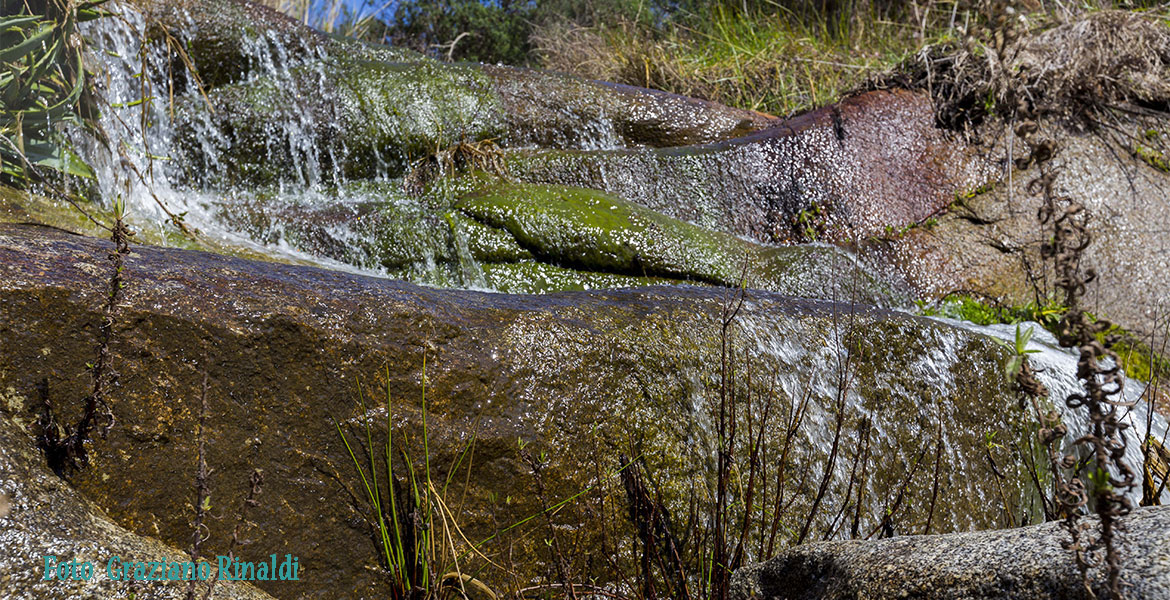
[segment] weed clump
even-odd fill
[[[928,90],[935,102],[937,119],[942,126],[959,131],[970,131],[992,116],[1011,122],[1023,118],[1056,117],[1090,124],[1104,110],[1133,107],[1166,111],[1170,106],[1170,29],[1153,14],[1128,11],[1099,11],[1074,18],[1040,13],[1026,17],[999,1],[961,43],[953,41],[927,46],[892,72],[871,79],[863,88],[876,89],[899,87]]]
[[[486,584],[463,571],[461,563],[474,555],[493,565],[478,549],[488,540],[473,545],[467,541],[444,497],[452,478],[472,449],[474,436],[451,466],[446,481],[439,480],[432,470],[429,431],[427,423],[426,361],[423,355],[422,434],[423,468],[417,471],[403,442],[395,447],[392,422],[393,399],[387,382],[385,412],[386,440],[380,451],[375,445],[373,427],[367,410],[366,395],[359,386],[358,394],[362,415],[362,433],[351,440],[340,422],[335,422],[338,433],[359,477],[362,495],[373,515],[371,522],[373,539],[383,564],[391,597],[400,600],[429,600],[435,598],[468,597],[469,590],[475,590],[477,597],[496,598],[495,593]],[[395,475],[395,454],[400,460],[402,476]]]
[[[114,248],[106,257],[111,261],[109,281],[99,329],[96,361],[87,365],[92,377],[91,393],[84,399],[81,415],[73,427],[58,425],[53,409],[46,399],[39,422],[38,444],[45,453],[50,467],[60,475],[86,467],[89,462],[87,445],[95,428],[104,437],[114,423],[115,419],[108,400],[109,391],[118,385],[119,374],[113,369],[110,348],[124,286],[124,259],[130,253],[129,240],[133,234],[123,221],[124,205],[119,201],[115,206],[115,222],[108,228]]]
[[[404,191],[411,196],[422,197],[431,185],[443,177],[458,173],[478,172],[500,177],[507,176],[508,171],[503,150],[491,139],[476,141],[462,141],[437,151],[414,162],[403,181]]]

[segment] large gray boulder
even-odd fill
[[[922,600],[1073,600],[1087,597],[1071,554],[1061,546],[1069,534],[1059,522],[1051,522],[1040,525],[1013,529],[926,536],[908,536],[875,541],[824,542],[793,548],[766,562],[742,568],[733,576],[731,597],[736,600],[834,600],[915,598]],[[1139,508],[1125,519],[1125,531],[1121,534],[1122,576],[1128,600],[1162,600],[1170,598],[1170,507]],[[1091,573],[1097,597],[1107,597],[1099,569]]]

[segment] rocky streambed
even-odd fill
[[[727,522],[747,523],[736,568],[805,542],[1011,528],[1044,520],[1036,426],[1004,372],[1014,331],[912,315],[915,305],[958,290],[1024,304],[1048,279],[1031,181],[1039,167],[1015,163],[1023,143],[1011,128],[991,121],[973,137],[942,122],[936,98],[920,89],[876,89],[788,120],[658,92],[509,67],[443,63],[404,51],[328,37],[261,7],[237,0],[159,1],[122,6],[123,18],[93,25],[86,35],[102,55],[110,146],[78,140],[99,175],[85,208],[107,223],[111,198],[124,197],[137,235],[122,270],[125,282],[107,349],[119,379],[109,395],[114,427],[91,443],[92,465],[59,478],[38,460],[36,435],[74,421],[87,395],[111,269],[104,232],[72,208],[37,194],[3,188],[0,203],[0,565],[14,598],[183,596],[185,583],[42,582],[44,554],[105,563],[109,553],[180,560],[199,530],[206,555],[297,556],[301,579],[218,586],[217,597],[386,597],[392,587],[364,477],[387,445],[399,485],[426,481],[442,519],[415,527],[450,543],[456,571],[501,594],[549,594],[568,579],[627,593],[652,556],[646,531],[701,555],[707,507],[723,496]],[[803,545],[739,573],[732,595],[767,597],[1057,597],[1076,586],[1051,524],[1000,533]],[[1118,118],[1117,132],[1140,132],[1143,145],[1076,129],[1076,122],[1050,117],[1037,125],[1064,141],[1059,184],[1093,212],[1091,307],[1156,345],[1165,336],[1167,173],[1150,158],[1167,120],[1153,112]],[[1170,572],[1157,539],[1168,534],[1161,508],[1133,515],[1134,597],[1165,598]],[[1039,338],[1032,359],[1054,399],[1078,390],[1074,357]],[[1127,460],[1138,466],[1146,433],[1166,435],[1139,381],[1131,383]],[[134,102],[143,82],[173,90],[174,102]],[[196,487],[210,488],[210,522],[196,527]],[[1017,553],[1055,565],[1033,571],[1010,563]],[[184,66],[165,40],[180,40],[196,71]],[[144,142],[151,152],[110,153]],[[213,469],[199,485],[199,456]],[[901,579],[880,573],[914,567]]]

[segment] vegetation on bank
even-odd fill
[[[406,47],[440,59],[530,66],[564,72],[587,78],[646,87],[712,100],[732,106],[783,115],[831,102],[872,74],[896,65],[926,43],[955,39],[958,29],[973,18],[969,9],[960,9],[958,2],[901,3],[884,0],[805,1],[778,3],[769,0],[719,1],[608,0],[585,4],[563,0],[481,2],[477,0],[416,0],[394,3],[394,8],[380,10],[377,1],[366,12],[350,10],[339,0],[320,5],[305,0],[262,0],[266,4],[325,30]]]
[[[965,321],[984,326],[996,324],[1017,324],[1027,322],[1036,322],[1054,335],[1059,335],[1059,324],[1068,309],[1054,301],[1043,303],[1031,302],[1015,305],[1002,303],[990,298],[980,298],[973,295],[959,293],[949,295],[935,302],[917,301],[918,314],[942,317]],[[1151,348],[1150,344],[1137,334],[1119,326],[1113,324],[1108,330],[1097,334],[1098,341],[1104,342],[1108,336],[1116,340],[1113,347],[1127,376],[1143,382],[1170,380],[1170,360],[1165,355],[1164,349]],[[1089,315],[1095,322],[1097,317]]]
[[[408,0],[385,4],[372,0],[365,10],[354,11],[340,0],[313,3],[308,0],[261,0],[268,5],[327,31],[407,47],[441,60],[512,64],[555,70],[588,78],[657,89],[782,116],[830,103],[874,77],[922,53],[926,47],[959,48],[966,34],[983,29],[1044,27],[1056,18],[1068,19],[1070,12],[1112,7],[1140,10],[1158,9],[1163,3],[1141,0],[1113,3],[1091,1],[1067,6],[1062,3],[931,0],[898,3],[891,0],[799,0],[788,2],[769,0],[610,0],[588,3],[559,0],[482,2],[478,0]]]

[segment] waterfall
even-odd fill
[[[81,156],[95,169],[97,190],[105,204],[122,197],[127,207],[127,218],[135,229],[156,232],[150,239],[192,245],[179,236],[175,219],[199,235],[194,245],[374,275],[388,275],[375,261],[347,262],[343,253],[322,251],[326,245],[372,246],[369,235],[357,233],[340,222],[331,222],[312,235],[289,235],[289,230],[306,224],[280,218],[287,207],[323,207],[343,196],[341,204],[386,201],[384,190],[348,190],[336,195],[328,192],[346,184],[333,145],[322,147],[313,133],[327,125],[291,104],[263,125],[266,155],[270,163],[291,154],[293,167],[268,186],[244,186],[225,181],[218,175],[232,165],[233,137],[216,122],[204,93],[189,74],[174,72],[185,68],[182,60],[163,43],[146,39],[147,19],[129,4],[116,5],[118,16],[84,23],[83,34],[89,42],[87,64],[96,72],[92,85],[103,103],[99,122],[105,141],[78,129],[69,133]],[[302,49],[292,50],[272,32],[244,39],[244,68],[237,86],[264,83],[293,98],[325,94],[320,56]],[[224,219],[225,215],[238,215],[239,206],[252,207],[250,218]],[[176,115],[186,115],[182,131],[176,126]],[[185,32],[170,32],[177,41]],[[403,194],[394,194],[392,200],[401,201]]]

